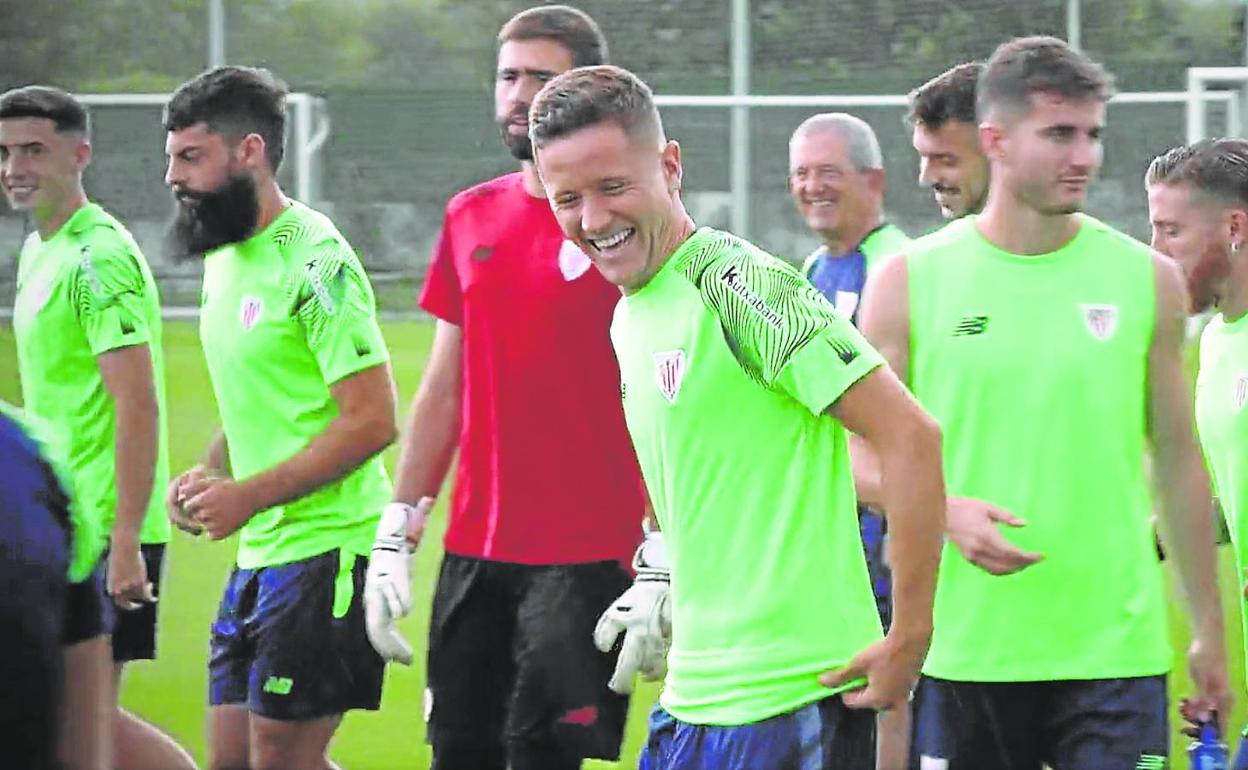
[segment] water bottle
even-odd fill
[[[1229,766],[1228,748],[1226,743],[1221,742],[1216,722],[1208,722],[1200,724],[1199,739],[1190,744],[1187,751],[1191,770],[1228,770]]]

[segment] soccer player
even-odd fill
[[[1186,300],[1179,271],[1170,260],[1079,211],[1102,160],[1101,134],[1112,80],[1100,66],[1053,37],[1031,37],[1006,42],[989,59],[977,90],[981,142],[992,166],[989,196],[982,214],[965,217],[912,244],[904,256],[890,259],[868,279],[862,329],[945,429],[949,532],[937,588],[933,640],[915,702],[913,767],[1069,769],[1153,767],[1168,757],[1166,674],[1170,667],[1164,585],[1154,550],[1147,453],[1162,494],[1162,523],[1194,617],[1189,662],[1196,687],[1224,713],[1229,703],[1207,479],[1196,444],[1181,357]]]
[[[901,230],[883,219],[885,173],[879,142],[869,123],[846,113],[822,113],[806,119],[790,138],[788,188],[800,214],[823,244],[806,259],[802,272],[842,315],[856,322],[860,297],[868,273],[882,258],[901,251],[909,240]],[[885,556],[885,530],[883,517],[866,506],[859,506],[859,523],[877,608],[885,629],[889,627],[891,607],[888,567]],[[906,760],[907,710],[897,710],[880,716],[878,765],[882,768],[902,768]]]
[[[239,531],[237,564],[228,581],[212,631],[209,669],[210,761],[213,768],[323,770],[328,743],[347,709],[379,707],[384,663],[367,642],[361,596],[373,532],[392,490],[379,453],[396,438],[394,387],[369,282],[354,251],[327,217],[284,195],[275,178],[284,152],[285,86],[265,70],[230,66],[210,70],[180,86],[165,107],[167,181],[178,204],[173,231],[189,254],[204,254],[204,281],[199,331],[223,428],[199,465],[170,482],[165,502],[180,525],[218,540]]]
[[[1215,309],[1217,313],[1202,332],[1196,392],[1196,417],[1199,439],[1232,536],[1239,578],[1244,586],[1244,599],[1248,599],[1248,530],[1244,527],[1248,517],[1248,410],[1248,337],[1245,333],[1248,304],[1248,142],[1241,139],[1222,139],[1177,147],[1157,157],[1150,165],[1146,176],[1153,247],[1176,260],[1186,275],[1193,314]],[[1209,703],[1185,703],[1184,713],[1195,721],[1209,721]],[[1248,739],[1241,743],[1234,766],[1237,770],[1248,770]],[[1248,630],[1248,614],[1241,599],[1241,621]]]
[[[989,163],[981,148],[976,110],[976,86],[983,65],[978,62],[968,62],[954,67],[915,89],[908,95],[909,109],[906,119],[912,130],[912,143],[920,158],[919,183],[931,188],[943,216],[950,220],[981,211],[986,201],[989,183]]]
[[[394,524],[384,520],[379,535],[410,522],[417,541],[425,518],[409,505],[437,495],[454,454],[460,456],[429,629],[427,679],[431,704],[427,726],[436,770],[560,770],[580,767],[583,758],[615,759],[619,754],[628,700],[608,688],[616,658],[594,649],[595,621],[630,584],[622,565],[636,546],[645,507],[637,461],[630,445],[619,399],[619,371],[609,344],[610,315],[619,293],[596,271],[580,245],[563,238],[532,161],[528,129],[529,102],[547,81],[572,67],[604,62],[608,47],[595,21],[567,6],[542,6],[521,12],[504,24],[498,36],[494,110],[502,138],[521,170],[461,191],[449,201],[420,305],[438,320],[430,361],[412,406],[398,473]],[[388,616],[379,616],[372,635],[387,658],[410,661],[410,653]],[[369,585],[406,592],[408,576],[402,567]],[[632,670],[624,670],[613,680],[620,690],[631,686]],[[378,564],[386,551],[379,537]]]
[[[163,489],[169,476],[162,414],[164,394],[159,299],[151,273],[136,243],[121,223],[84,195],[81,176],[91,157],[89,113],[73,96],[57,89],[31,85],[0,94],[0,156],[5,194],[14,209],[29,213],[35,226],[20,252],[14,322],[24,408],[65,437],[74,503],[104,537],[91,548],[107,549],[105,586],[120,612],[110,613],[102,636],[73,645],[71,661],[95,648],[106,650],[111,632],[113,672],[104,692],[112,691],[115,764],[124,770],[178,770],[195,766],[184,750],[156,728],[115,705],[126,661],[155,658],[157,608],[155,603],[170,526],[155,488]],[[81,604],[83,612],[95,612],[90,603]],[[87,632],[74,626],[69,635]]]
[[[649,87],[625,70],[604,66],[574,70],[550,82],[533,103],[530,132],[547,197],[564,232],[622,292],[610,331],[621,369],[624,410],[651,500],[666,540],[671,569],[671,644],[665,688],[651,720],[642,768],[868,768],[874,755],[875,708],[904,707],[927,644],[944,500],[939,457],[940,433],[855,329],[793,268],[729,233],[694,226],[678,194],[682,175],[680,146],[666,139]],[[845,428],[861,433],[877,450],[883,467],[884,501],[892,519],[895,588],[893,625],[883,640],[859,538]]]

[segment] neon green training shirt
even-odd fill
[[[997,248],[977,232],[975,216],[967,216],[911,244],[907,253],[910,320],[910,386],[920,402],[942,425],[947,494],[987,501],[1027,521],[1025,527],[998,526],[1002,535],[1023,550],[1040,552],[1044,559],[1011,575],[995,576],[968,562],[951,542],[945,546],[937,584],[933,638],[923,673],[946,680],[996,682],[1123,678],[1163,674],[1171,665],[1163,587],[1151,523],[1152,504],[1146,468],[1148,449],[1148,358],[1155,327],[1155,267],[1148,247],[1085,215],[1074,238],[1055,252],[1022,257]]]
[[[294,201],[266,227],[245,241],[206,254],[200,334],[227,445],[232,474],[239,481],[273,468],[305,448],[339,413],[329,387],[341,379],[388,361],[388,353],[378,325],[372,288],[354,251],[326,216]],[[391,498],[391,484],[378,454],[341,479],[295,501],[257,513],[241,528],[237,564],[244,569],[301,561],[336,549],[361,556],[369,553],[382,508]]]
[[[740,725],[757,722],[833,694],[817,682],[817,674],[840,666],[882,635],[860,541],[846,430],[825,410],[883,360],[794,268],[730,234],[703,228],[690,237],[646,285],[618,303],[611,334],[621,367],[625,417],[671,560],[673,636],[661,705],[675,717],[693,724]]]
[[[159,411],[159,443],[152,491],[139,539],[144,544],[166,543],[170,536],[170,525],[163,504],[169,476],[160,305],[156,285],[139,247],[123,225],[94,202],[81,206],[47,242],[32,232],[20,253],[13,324],[25,410],[51,427],[62,440],[72,484],[71,495],[80,515],[93,522],[99,549],[105,548],[116,517],[116,414],[113,400],[105,388],[96,357],[114,349],[145,344],[150,352]]]
[[[1206,327],[1201,338],[1199,370],[1196,387],[1196,417],[1199,437],[1209,470],[1228,525],[1234,547],[1239,585],[1243,584],[1248,573],[1248,486],[1248,393],[1248,314],[1230,322],[1218,314]],[[1241,622],[1248,633],[1248,609],[1240,593]]]

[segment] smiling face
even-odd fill
[[[679,145],[644,131],[633,137],[615,121],[595,123],[546,142],[537,153],[537,166],[556,217],[565,235],[584,251],[606,279],[628,293],[643,287],[659,270],[681,242],[684,222],[677,196],[682,171]]]
[[[850,161],[848,142],[842,134],[832,131],[815,131],[796,135],[790,143],[789,191],[799,212],[809,228],[825,241],[838,241],[863,227],[863,221],[878,209],[871,203],[882,194],[882,172],[878,170],[858,171]]]
[[[83,134],[76,132],[57,132],[53,119],[24,117],[0,119],[0,185],[12,210],[37,214],[57,212],[64,208],[69,200],[81,192],[81,174],[90,160],[90,146]]]

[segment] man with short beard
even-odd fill
[[[644,506],[640,476],[624,423],[618,371],[607,332],[618,292],[594,269],[584,251],[562,236],[533,163],[528,131],[528,105],[544,83],[568,69],[604,61],[607,45],[592,18],[567,6],[543,6],[520,12],[499,32],[494,109],[504,142],[522,168],[459,193],[449,201],[420,305],[438,320],[431,357],[412,407],[397,476],[396,503],[384,514],[374,552],[374,563],[390,567],[369,576],[368,600],[386,612],[370,616],[370,633],[383,657],[409,663],[412,654],[393,622],[411,609],[407,559],[424,530],[428,499],[436,496],[457,450],[458,468],[430,624],[428,648],[429,737],[435,770],[571,770],[587,758],[615,759],[619,752],[628,700],[607,687],[629,690],[636,670],[657,674],[663,660],[660,642],[646,663],[624,654],[614,675],[615,658],[594,649],[595,622],[630,582],[621,564],[637,544]],[[666,581],[652,581],[650,602],[662,597]],[[600,638],[609,650],[612,634]]]
[[[200,335],[223,428],[198,465],[171,481],[165,500],[170,515],[180,527],[219,540],[239,531],[237,559],[212,628],[209,679],[211,767],[259,770],[325,770],[328,745],[346,710],[379,707],[384,663],[367,642],[362,594],[373,532],[392,490],[379,453],[395,439],[394,388],[370,285],[355,252],[327,217],[286,196],[275,180],[284,150],[285,87],[265,70],[222,66],[181,85],[165,108],[167,174],[179,209],[173,232],[188,253],[202,253],[205,263]]]
[[[909,110],[905,119],[912,129],[912,143],[920,158],[919,183],[931,189],[944,218],[952,220],[981,211],[987,198],[989,173],[988,161],[980,147],[976,111],[976,87],[983,65],[979,62],[968,62],[954,67],[911,91],[908,96]]]
[[[1248,576],[1248,426],[1248,292],[1248,141],[1241,139],[1219,139],[1174,148],[1152,160],[1146,178],[1153,247],[1177,261],[1186,276],[1193,312],[1217,311],[1201,335],[1195,406],[1198,433],[1217,497],[1225,514],[1241,582]],[[1185,699],[1180,710],[1191,722],[1210,722],[1209,704]],[[1243,740],[1233,766],[1237,770],[1248,770],[1248,740]],[[1241,621],[1248,629],[1248,582],[1243,583],[1240,603]]]

